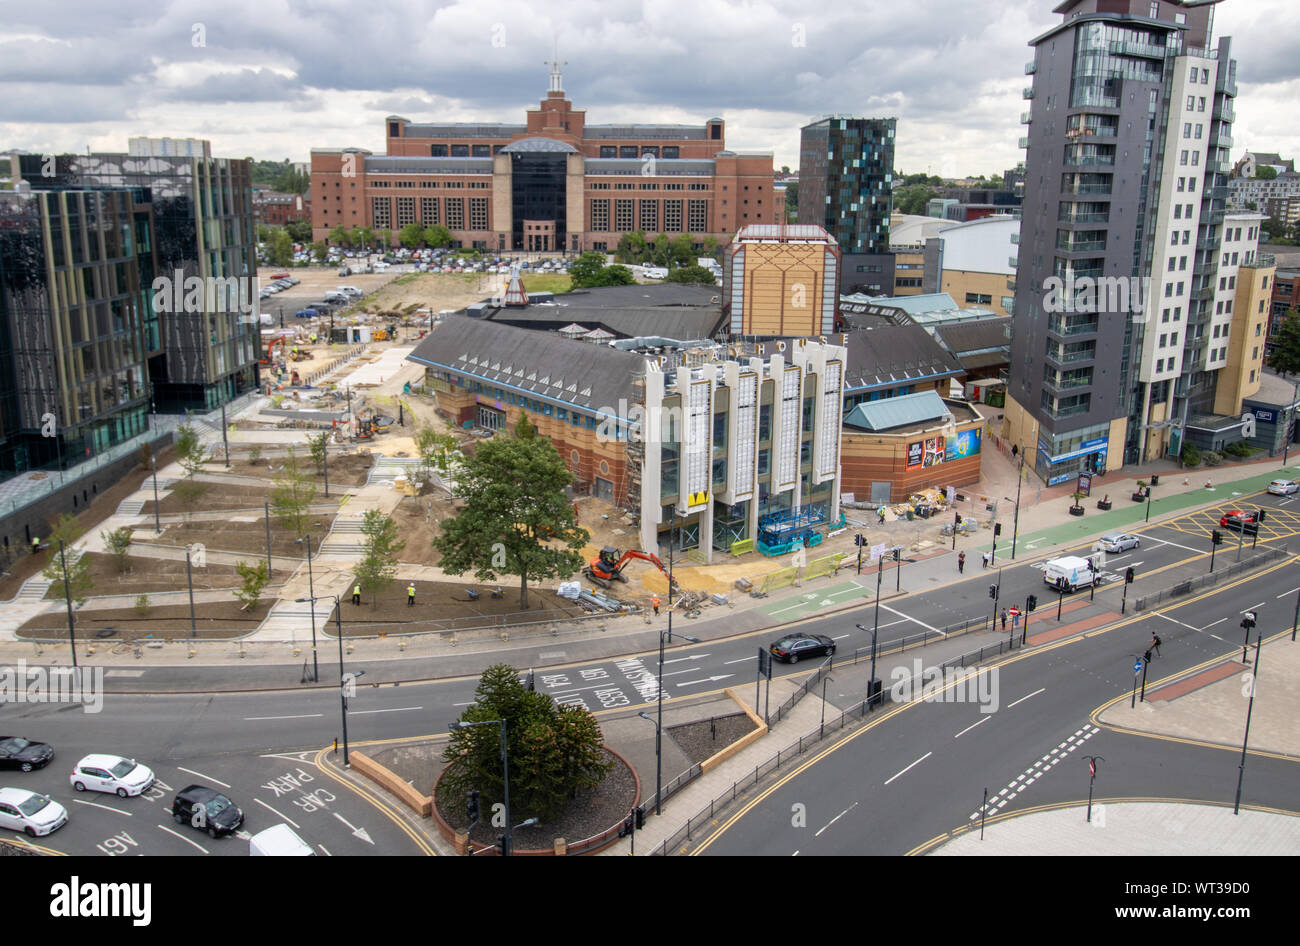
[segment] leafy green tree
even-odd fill
[[[359,232],[358,245],[367,249],[373,247],[376,239],[375,231],[371,228],[365,227],[360,227]]]
[[[127,572],[130,567],[129,550],[132,540],[133,529],[129,526],[124,526],[118,529],[101,531],[100,536],[108,553],[113,556],[119,572]]]
[[[452,242],[452,235],[446,227],[441,225],[430,225],[422,230],[422,240],[425,246],[433,248],[445,248],[450,246]]]
[[[1267,181],[1276,179],[1278,175],[1276,168],[1270,165],[1261,165],[1256,168],[1255,179]]]
[[[290,265],[293,260],[293,238],[282,228],[275,228],[271,235],[268,250],[268,258],[273,266],[282,267]]]
[[[332,229],[329,234],[329,240],[331,244],[338,246],[351,246],[349,230],[341,225]]]
[[[785,209],[788,221],[796,221],[798,214],[799,181],[790,181],[786,183],[785,192]]]
[[[672,240],[671,251],[671,261],[678,266],[693,263],[696,259],[693,234],[683,233]]]
[[[669,271],[666,282],[708,285],[711,286],[716,285],[716,279],[712,272],[701,266],[692,264],[675,268]]]
[[[420,225],[414,223],[403,226],[398,232],[398,240],[402,246],[408,249],[414,249],[421,245],[423,230]]]
[[[569,271],[573,288],[585,288],[601,284],[597,281],[601,273],[606,267],[605,262],[606,258],[604,253],[593,251],[589,251],[581,254],[572,264]]]
[[[310,517],[310,507],[316,496],[316,486],[310,470],[304,467],[297,455],[296,449],[291,446],[288,450],[283,466],[275,475],[269,499],[271,508],[281,525],[295,537],[302,537],[308,528]]]
[[[325,263],[328,258],[328,249],[326,245],[323,241],[318,241],[311,244],[311,251],[317,263],[321,264]]]
[[[551,441],[538,437],[525,416],[520,419],[514,437],[488,440],[476,446],[475,455],[459,464],[455,496],[464,504],[454,517],[443,522],[441,534],[433,541],[441,556],[441,568],[454,576],[471,571],[479,581],[495,581],[501,574],[520,577],[520,608],[528,608],[528,580],[570,576],[584,564],[579,550],[590,538],[588,531],[577,526],[576,515],[565,491],[573,479]],[[543,538],[555,538],[555,544],[543,544]]]
[[[187,423],[177,428],[175,443],[177,461],[185,472],[185,479],[173,487],[173,492],[183,505],[187,520],[192,511],[192,507],[207,490],[208,485],[194,478],[201,469],[207,458],[206,451],[195,428]]]
[[[417,430],[414,437],[415,445],[422,464],[422,471],[436,470],[444,475],[451,467],[458,445],[457,437],[450,433],[441,433],[430,427],[424,427]]]
[[[258,242],[263,243],[267,242],[270,240],[272,233],[272,228],[264,224],[258,224],[256,229]]]
[[[653,240],[653,247],[650,261],[657,266],[666,267],[671,259],[671,240],[666,234],[661,233]]]
[[[524,688],[515,669],[500,663],[484,670],[473,702],[461,713],[460,722],[473,723],[504,720],[511,791],[511,813],[516,821],[534,817],[546,823],[559,816],[575,792],[597,786],[611,767],[602,748],[603,738],[597,721],[582,707],[558,707],[547,695]],[[488,811],[503,798],[503,778],[499,727],[492,724],[454,729],[442,758],[448,763],[439,785],[440,808],[456,811],[467,790],[478,789],[482,810]]]
[[[235,596],[242,604],[241,610],[246,611],[255,609],[259,603],[261,594],[268,583],[270,578],[268,566],[265,560],[259,560],[255,566],[241,561],[236,564],[236,570],[242,581],[241,586],[234,592]]]
[[[703,242],[703,251],[705,256],[713,258],[720,261],[720,246],[716,237],[710,235],[705,238]]]
[[[372,609],[377,599],[377,594],[391,585],[395,579],[398,563],[398,556],[406,544],[399,539],[396,524],[391,518],[379,510],[373,509],[365,513],[361,527],[364,537],[362,558],[356,569],[355,576],[363,592],[372,595]]]
[[[903,187],[894,191],[894,210],[900,213],[909,214],[924,214],[931,199],[938,196],[938,192],[932,187],[926,184],[917,184]]]
[[[1295,309],[1291,309],[1283,316],[1273,337],[1274,347],[1268,358],[1269,366],[1284,376],[1300,372],[1300,316]]]
[[[380,247],[385,249],[389,247],[393,244],[393,232],[387,228],[383,228],[378,231],[378,236]]]
[[[285,225],[284,229],[292,241],[298,243],[306,243],[311,241],[312,233],[312,224],[308,221],[295,221]]]
[[[635,277],[631,270],[625,266],[615,264],[606,267],[601,271],[593,285],[600,286],[635,285]]]

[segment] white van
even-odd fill
[[[278,824],[253,835],[249,842],[249,855],[254,856],[315,856],[315,851],[308,845],[286,824]]]
[[[1093,586],[1098,571],[1093,559],[1074,556],[1067,556],[1045,562],[1043,573],[1044,582],[1054,588],[1062,587],[1071,592],[1078,589]]]

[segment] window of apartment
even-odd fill
[[[1167,347],[1168,341],[1168,334],[1161,334],[1160,336],[1159,347],[1162,348]]]
[[[1188,256],[1183,256],[1179,258],[1179,271],[1185,271],[1187,267]]]
[[[667,159],[679,159],[679,146],[662,146],[662,158]]]
[[[437,157],[448,157],[448,146],[444,144],[432,144],[430,147],[430,156]]]
[[[1196,97],[1193,95],[1189,95],[1187,98],[1187,102],[1186,109],[1189,111],[1193,111],[1195,107],[1195,101]]]
[[[640,229],[648,233],[659,231],[659,205],[657,200],[641,200],[640,205]]]
[[[599,158],[608,159],[617,158],[617,146],[600,146]]]
[[[1192,166],[1199,166],[1200,151],[1193,151],[1191,155],[1191,162]]]
[[[1192,137],[1192,123],[1188,122],[1189,123],[1184,123],[1184,128],[1182,137],[1187,139]]]
[[[682,200],[664,200],[664,223],[665,231],[671,233],[678,233],[682,231]]]
[[[1168,261],[1167,272],[1174,272],[1176,268],[1176,258],[1171,256]]]
[[[1189,178],[1188,185],[1188,192],[1195,192],[1196,188],[1196,177],[1191,177],[1193,178]]]
[[[1191,231],[1186,229],[1183,233],[1183,238],[1182,242],[1184,246],[1190,243]]]
[[[462,144],[458,145],[454,143],[451,147],[451,157],[469,157],[469,146]]]
[[[1184,192],[1186,188],[1186,178],[1180,176],[1177,181],[1177,185],[1176,190],[1179,192]]]
[[[1164,367],[1164,359],[1158,359],[1155,366],[1155,372],[1159,373],[1163,371]]]
[[[1209,75],[1209,68],[1201,68],[1201,82],[1204,84],[1208,84],[1210,80]]]
[[[1152,19],[1158,18],[1159,12],[1159,4],[1158,0],[1151,0],[1149,14]]]
[[[1195,126],[1195,130],[1194,139],[1201,139],[1203,131],[1203,124],[1197,123]]]
[[[1186,150],[1182,150],[1180,154],[1180,165],[1186,165],[1189,163],[1188,158],[1189,152]]]
[[[471,148],[472,156],[477,157],[487,157],[491,156],[491,149],[489,145],[473,145]]]
[[[619,146],[619,158],[630,158],[634,159],[638,157],[638,147],[635,145],[626,145],[622,146]]]
[[[1199,97],[1198,104],[1198,112],[1204,112],[1206,104],[1206,97]]]
[[[1166,323],[1170,321],[1170,309],[1166,308],[1162,310],[1162,317],[1161,319],[1162,323]]]
[[[1233,276],[1229,277],[1228,284],[1228,288],[1235,291],[1237,278],[1234,274]]]
[[[1174,219],[1182,219],[1182,204],[1174,204]]]
[[[1175,246],[1179,245],[1179,231],[1171,231],[1171,245]]]
[[[415,223],[415,198],[411,197],[399,197],[397,200],[397,224],[398,228],[410,225]]]
[[[470,229],[477,230],[488,230],[488,198],[481,197],[479,198],[470,198]]]
[[[688,211],[688,232],[707,232],[707,212],[708,202],[704,200],[690,200]]]
[[[1191,67],[1189,75],[1189,83],[1194,84],[1198,83],[1198,67]],[[1154,2],[1152,6],[1155,6]]]

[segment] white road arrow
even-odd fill
[[[364,828],[357,828],[352,825],[338,813],[334,813],[334,816],[347,826],[355,836],[369,844],[373,845],[374,843]]]
[[[301,762],[306,762],[316,755],[316,750],[309,750],[297,752],[263,754],[261,758],[280,758],[292,761]]]
[[[663,661],[665,665],[688,660],[697,660],[709,656],[708,654],[695,654],[686,656]]]
[[[242,829],[240,829],[234,832],[235,836],[243,840],[251,840],[252,836]]]
[[[717,675],[693,681],[686,681],[674,684],[680,687],[694,685],[699,683],[712,682],[728,678],[734,674],[727,674],[725,675]]]

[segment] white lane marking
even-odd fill
[[[757,659],[757,655],[750,655],[750,656],[729,661],[724,662],[724,665],[727,665]]]
[[[699,672],[699,668],[694,666],[662,674],[663,677],[675,675],[693,673]]]
[[[286,720],[291,719],[314,718],[320,717],[324,714],[306,714],[302,715],[271,716],[263,717],[245,717],[244,721]]]
[[[296,829],[301,828],[298,824],[269,805],[259,799],[253,799],[259,804],[286,821]]]
[[[1257,604],[1249,606],[1246,608],[1241,610],[1239,613],[1244,614],[1255,609],[1263,606],[1266,603],[1262,601]]]
[[[1135,568],[1145,563],[1143,559],[1138,561],[1129,563],[1126,567],[1133,567]]]
[[[1220,619],[1207,625],[1203,628],[1200,629],[1203,631],[1208,630],[1209,628],[1214,626],[1227,620],[1227,618],[1225,617]]]
[[[932,755],[932,751],[927,753],[893,776],[883,784],[887,785]]]
[[[847,638],[851,635],[847,634],[836,636],[831,638],[834,640],[842,640]]]
[[[791,606],[767,612],[770,616],[774,616],[783,612],[796,609],[807,605],[810,602],[803,601]]]
[[[322,845],[318,844],[318,848],[327,856],[332,856],[330,852]]]
[[[211,853],[206,848],[190,839],[185,837],[169,828],[163,825],[156,825],[161,829],[196,848],[205,854]]]
[[[992,717],[987,715],[978,721],[955,735],[954,738],[959,738],[963,735],[984,722],[988,721]]]
[[[909,621],[918,625],[943,637],[947,636],[945,633],[934,627],[904,613],[896,610],[884,604],[880,604],[879,607]]]
[[[1225,639],[1222,638],[1215,634],[1213,634],[1209,635],[1216,639],[1226,643]]]
[[[692,681],[684,681],[673,685],[680,687],[690,686],[700,683],[705,683],[718,681],[733,676],[730,674],[725,675],[716,675]]]
[[[858,802],[855,802],[847,808],[816,832],[815,837],[820,837],[820,835],[842,817],[858,805]]]
[[[1146,538],[1150,541],[1161,543],[1163,545],[1171,545],[1195,553],[1201,554],[1203,550],[1183,545],[1151,536],[1147,535]]]
[[[907,619],[892,622],[878,626],[878,629],[883,629],[905,623],[908,623]]]
[[[1159,617],[1173,623],[1177,624],[1195,631],[1200,629],[1172,618],[1160,612],[1153,612],[1154,616]]]
[[[214,782],[222,787],[231,788],[230,785],[211,776],[192,770],[183,767],[177,766],[178,769],[208,781]]]
[[[362,710],[354,710],[350,711],[352,715],[359,715],[385,713],[409,711],[418,711],[423,709],[423,707],[417,706],[415,707],[392,708],[384,709]]]
[[[115,812],[129,816],[133,816],[133,813],[110,806],[78,799],[72,799],[75,803],[88,806],[95,807]]]
[[[1040,688],[1040,689],[1031,693],[1012,703],[1008,704],[1008,708],[1013,707],[1040,693],[1045,692],[1045,688]]]
[[[1281,594],[1274,596],[1279,599],[1285,597],[1298,591],[1300,591],[1300,588],[1294,588],[1290,590]]]

